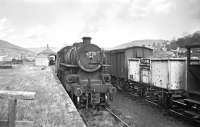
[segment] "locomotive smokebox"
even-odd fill
[[[83,37],[82,40],[83,40],[83,44],[90,44],[91,43],[91,39],[93,38],[90,37]]]

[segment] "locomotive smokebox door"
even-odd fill
[[[93,72],[98,70],[101,66],[103,59],[101,57],[101,50],[98,46],[91,44],[85,44],[84,46],[79,49],[78,54],[79,54],[78,59],[78,63],[81,69],[88,72]]]

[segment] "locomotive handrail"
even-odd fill
[[[92,65],[97,65],[101,63],[98,62],[94,63],[96,62],[91,63],[93,62],[87,64]]]
[[[106,67],[110,67],[112,66],[108,64],[104,64],[102,66]]]
[[[60,65],[62,65],[66,67],[78,67],[78,65],[74,65],[70,64],[60,63]]]
[[[87,69],[83,66],[82,65],[80,62],[80,59],[78,62],[79,67],[83,70],[87,72],[93,72],[99,70],[101,67],[101,65],[98,65],[96,68],[92,69]]]

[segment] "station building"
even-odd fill
[[[54,56],[57,54],[52,50],[50,49],[48,45],[47,44],[47,48],[41,52],[37,54],[37,55],[35,59],[35,65],[40,66],[48,66],[49,64],[49,58],[50,56]]]

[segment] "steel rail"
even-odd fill
[[[116,118],[114,119],[116,119],[120,122],[122,127],[129,127],[129,125],[125,122],[118,116],[114,113],[110,107],[106,107],[104,108]]]

